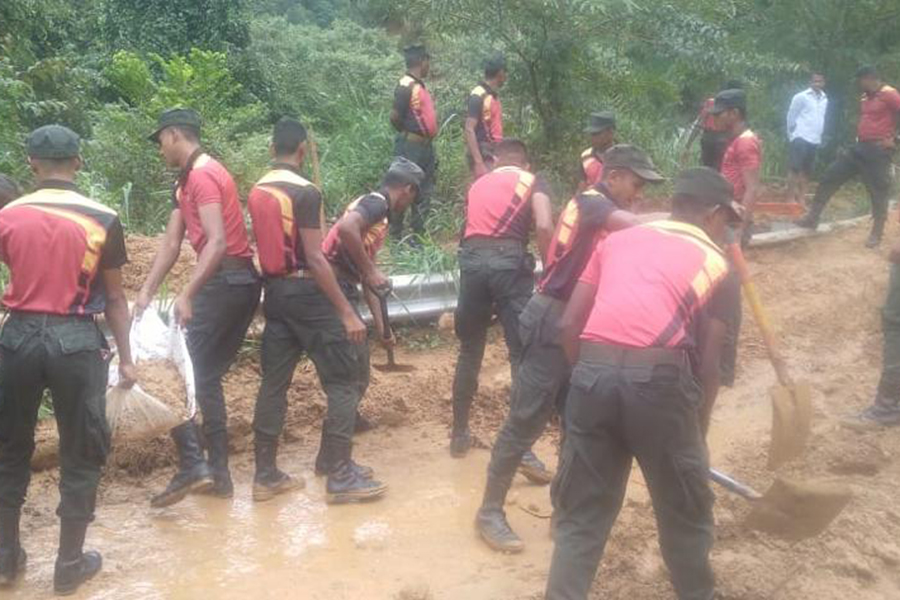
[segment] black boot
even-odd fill
[[[507,553],[520,553],[524,548],[524,543],[512,529],[507,521],[503,508],[506,495],[506,488],[489,475],[482,505],[477,513],[475,523],[476,528],[482,538],[491,548],[497,551]]]
[[[801,228],[816,230],[818,226],[823,208],[825,208],[813,203],[813,205],[804,217],[798,220],[794,221],[795,225]]]
[[[21,546],[19,533],[20,513],[16,511],[2,511],[0,515],[0,588],[11,586],[22,573],[26,565],[27,559],[26,553]]]
[[[523,455],[518,471],[531,482],[540,485],[549,485],[552,481],[554,475],[536,455],[530,449]]]
[[[211,472],[203,457],[193,422],[189,421],[172,429],[171,434],[176,446],[179,457],[179,469],[165,490],[151,499],[151,507],[158,508],[169,506],[181,501],[191,492],[202,492],[211,488],[214,483]]]
[[[210,495],[221,498],[229,498],[233,497],[234,489],[228,465],[228,442],[227,431],[222,431],[207,435],[208,451],[208,463],[213,475],[214,482],[214,486],[205,492]]]
[[[454,428],[451,432],[450,453],[453,458],[462,458],[466,456],[472,445],[471,435],[468,428],[461,428],[463,429]]]
[[[96,575],[102,569],[102,557],[98,552],[94,551],[83,552],[83,545],[88,522],[84,521],[76,521],[63,519],[61,523],[59,551],[55,566],[54,577],[54,590],[57,595],[63,596],[75,593],[79,586]]]
[[[374,500],[384,495],[387,489],[385,484],[362,475],[354,467],[351,457],[351,443],[341,440],[327,439],[325,444],[329,447],[328,451],[334,459],[329,471],[326,486],[326,503],[331,504],[336,504]]]
[[[257,433],[255,439],[255,460],[256,470],[252,496],[254,501],[259,502],[269,500],[277,495],[285,493],[291,490],[305,487],[305,482],[301,479],[296,479],[278,469],[276,465],[277,447],[278,443],[277,438]]]
[[[320,446],[316,458],[314,470],[316,476],[324,476],[330,474],[331,466],[334,461],[329,455],[328,449],[325,442],[326,436],[326,427],[323,423],[323,430],[320,442]],[[351,459],[351,464],[354,470],[361,476],[365,478],[370,478],[374,476],[374,470],[370,467],[358,464]]]

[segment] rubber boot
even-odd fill
[[[873,224],[870,234],[864,246],[871,249],[877,248],[881,243],[885,226],[885,220],[876,220]]]
[[[277,438],[257,433],[255,439],[255,464],[256,468],[252,496],[254,501],[260,502],[269,500],[277,495],[296,489],[305,487],[305,481],[301,479],[296,479],[278,469],[276,465],[277,448],[278,444]]]
[[[208,462],[213,476],[214,486],[203,493],[224,499],[233,497],[234,489],[230,473],[228,461],[228,443],[227,430],[207,435],[208,451]]]
[[[536,455],[529,449],[523,456],[519,466],[518,471],[531,482],[538,485],[549,485],[552,481],[554,475]]]
[[[326,485],[326,503],[331,504],[338,504],[354,502],[361,502],[374,500],[384,495],[387,489],[387,485],[368,477],[361,475],[354,467],[351,458],[351,444],[342,440],[329,440],[325,441],[329,448],[330,456],[334,457],[334,461],[331,465]]]
[[[88,521],[77,521],[63,519],[61,523],[59,551],[55,566],[54,577],[54,590],[57,596],[67,596],[75,593],[81,584],[95,576],[102,569],[102,556],[96,551],[82,552]]]
[[[320,442],[320,446],[316,458],[314,471],[316,476],[325,476],[329,474],[330,470],[330,466],[333,460],[330,456],[325,441],[326,437],[325,426],[323,423],[323,430]],[[351,459],[351,464],[358,474],[363,477],[370,478],[374,476],[374,470],[370,467],[358,464]]]
[[[211,471],[204,459],[193,422],[189,421],[172,429],[171,434],[176,446],[179,457],[179,469],[165,490],[151,499],[151,506],[155,508],[170,506],[179,502],[192,492],[203,492],[211,488],[214,484]]]
[[[20,543],[20,513],[16,511],[2,511],[0,515],[0,588],[11,586],[23,572],[27,562],[27,556]]]
[[[489,475],[482,504],[476,516],[475,525],[478,532],[487,545],[497,551],[505,553],[520,553],[524,548],[524,543],[512,529],[507,520],[503,508],[507,489]]]

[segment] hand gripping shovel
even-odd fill
[[[370,288],[374,294],[378,297],[383,323],[384,335],[384,339],[389,340],[393,336],[390,324],[388,306],[388,299],[391,289],[388,287],[380,290]],[[393,372],[402,373],[415,371],[416,367],[412,365],[397,364],[395,361],[394,350],[392,347],[387,347],[386,350],[388,360],[387,364],[378,364],[372,365],[377,369],[384,372]]]
[[[749,501],[753,507],[745,522],[749,527],[795,541],[815,536],[824,531],[846,506],[852,497],[851,491],[844,485],[827,482],[808,482],[790,481],[778,478],[764,495],[727,475],[714,469],[710,469],[710,479],[717,484]]]
[[[789,375],[786,364],[778,349],[770,324],[750,275],[739,244],[731,244],[730,251],[733,263],[739,275],[745,295],[761,333],[771,362],[776,372],[778,383],[770,390],[773,410],[773,423],[768,463],[769,469],[775,469],[787,461],[800,456],[803,452],[811,431],[812,415],[811,389],[808,383],[796,383]]]

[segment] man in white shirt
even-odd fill
[[[794,96],[787,115],[787,131],[790,142],[789,151],[789,196],[796,202],[805,204],[806,191],[818,147],[821,143],[828,101],[824,92],[825,76],[819,73],[812,73],[810,87]]]

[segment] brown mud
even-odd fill
[[[465,460],[451,460],[446,449],[455,348],[450,332],[436,328],[401,335],[400,356],[418,368],[414,374],[372,373],[372,383],[361,410],[380,426],[357,439],[356,455],[391,486],[384,502],[358,506],[325,506],[321,481],[310,472],[325,403],[310,364],[301,362],[289,394],[289,410],[279,466],[308,480],[307,489],[260,505],[249,500],[252,477],[252,411],[259,380],[258,349],[249,345],[225,380],[237,496],[230,502],[195,497],[162,512],[148,508],[149,496],[166,484],[174,463],[171,442],[162,437],[132,449],[129,457],[113,456],[102,485],[97,518],[89,533],[89,544],[105,551],[106,568],[77,598],[325,598],[511,600],[540,599],[552,549],[544,516],[549,507],[548,490],[517,479],[506,512],[528,546],[521,556],[502,556],[489,551],[476,537],[471,523],[481,494],[488,451],[476,449]],[[794,377],[812,383],[815,420],[807,453],[772,473],[766,467],[772,414],[769,393],[775,378],[749,311],[745,313],[738,384],[720,395],[709,438],[713,465],[760,490],[767,490],[776,477],[848,485],[854,497],[838,518],[821,534],[798,542],[747,527],[751,504],[716,487],[717,539],[712,558],[724,600],[882,600],[900,598],[900,436],[897,431],[858,433],[839,427],[839,419],[870,403],[880,367],[880,308],[887,278],[886,252],[863,249],[867,228],[862,225],[842,232],[748,253],[750,266]],[[655,526],[646,489],[637,468],[598,574],[594,598],[674,599],[656,541]],[[25,511],[24,540],[32,561],[25,579],[10,599],[48,597],[57,529],[55,515],[57,472],[47,471],[35,475]],[[493,331],[471,422],[477,437],[489,445],[505,413],[509,382],[505,346]],[[552,428],[538,446],[539,455],[555,463],[556,429]],[[383,352],[374,349],[372,362],[384,362]],[[899,233],[893,225],[887,239]]]

